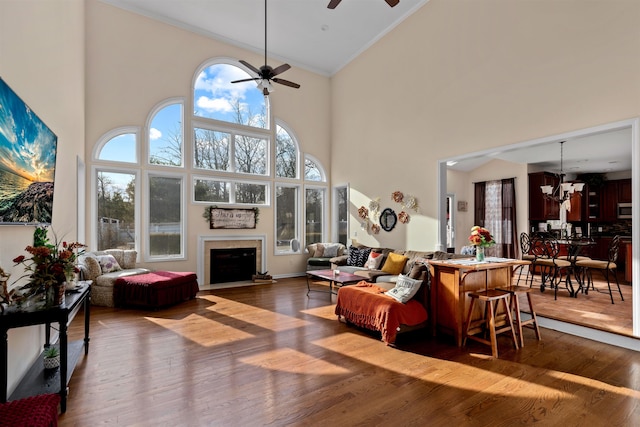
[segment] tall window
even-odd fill
[[[183,178],[178,176],[149,175],[148,180],[149,202],[148,206],[149,218],[148,223],[149,255],[153,257],[179,255],[183,255],[183,242],[182,238],[184,234],[182,217],[184,204],[183,191]]]
[[[287,178],[298,178],[298,156],[299,151],[294,139],[289,131],[285,129],[282,125],[278,124],[276,127],[276,163],[275,167],[276,177]]]
[[[348,210],[349,206],[348,191],[348,186],[340,186],[334,188],[333,205],[334,208],[333,213],[334,222],[333,229],[333,240],[341,243],[347,246],[348,232]]]
[[[276,252],[290,252],[294,246],[292,240],[299,240],[298,221],[298,200],[299,186],[276,185],[276,219],[275,230]]]
[[[306,227],[305,232],[305,245],[326,241],[324,225],[325,223],[325,202],[326,188],[311,188],[307,187],[305,190],[305,223]]]
[[[474,223],[489,229],[497,244],[487,249],[489,255],[501,257],[517,258],[517,238],[516,221],[515,178],[496,181],[480,182],[475,184],[474,209]]]
[[[97,249],[102,250],[114,248],[131,249],[135,247],[136,241],[136,223],[135,219],[136,177],[135,173],[116,172],[97,169],[96,176],[97,216],[96,220],[97,228]]]
[[[193,177],[193,202],[225,204],[254,205],[269,205],[269,195],[270,183],[259,181],[270,177],[270,159],[272,133],[269,128],[268,104],[262,94],[257,90],[254,82],[231,84],[231,81],[250,77],[248,73],[235,65],[223,63],[214,63],[203,68],[199,73],[194,84],[193,167],[203,170],[201,176]]]

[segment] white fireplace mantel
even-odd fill
[[[260,235],[221,235],[217,236],[207,235],[202,235],[198,236],[197,265],[197,270],[198,282],[201,289],[210,287],[210,283],[206,283],[209,276],[205,268],[207,263],[205,258],[207,246],[212,242],[228,242],[230,243],[229,247],[239,247],[238,244],[244,241],[260,241],[260,246],[257,256],[259,253],[259,267],[261,271],[266,271],[266,235],[262,234]]]

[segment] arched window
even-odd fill
[[[104,161],[111,161],[127,163],[138,163],[138,137],[139,129],[136,127],[121,127],[113,130],[107,133],[100,139],[96,145],[95,154],[96,159]]]
[[[252,81],[232,84],[231,81],[252,78],[247,72],[238,66],[222,62],[217,62],[202,68],[194,82],[194,116],[242,125],[256,128],[269,129],[269,123],[267,103],[265,98],[260,91],[256,90],[256,83]]]
[[[283,124],[276,124],[276,160],[275,169],[276,177],[281,178],[298,178],[298,169],[299,149],[295,139],[290,131]]]
[[[150,164],[181,167],[184,166],[183,155],[183,143],[184,139],[183,124],[183,101],[170,100],[159,105],[152,114],[148,127],[148,161]]]
[[[323,169],[318,161],[310,155],[305,155],[305,170],[304,177],[306,181],[326,182],[326,177]]]

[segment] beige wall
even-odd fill
[[[52,130],[58,136],[53,218],[53,230],[66,240],[71,241],[77,239],[76,218],[76,157],[83,158],[84,123],[84,5],[82,0],[49,1],[43,0],[22,1],[16,0],[0,1],[0,75],[6,82]],[[26,369],[39,353],[44,341],[44,328],[33,327],[10,330],[9,337],[8,383],[10,393]],[[23,248],[32,243],[33,226],[0,226],[0,265],[6,270],[13,271],[13,278],[21,276],[23,272],[21,268],[12,269],[12,258],[25,253]]]
[[[146,135],[144,126],[153,107],[167,98],[182,96],[185,100],[185,111],[189,113],[192,102],[192,84],[196,71],[205,61],[219,57],[243,59],[253,64],[260,64],[263,58],[256,54],[92,0],[87,3],[87,137],[85,141],[89,173],[91,168],[90,157],[96,143],[104,133],[121,126],[138,126],[142,128],[141,140],[145,141]],[[270,97],[272,114],[286,123],[295,134],[302,150],[318,159],[330,175],[329,79],[294,67],[287,72],[286,78],[301,84],[301,90],[279,87]],[[306,259],[305,254],[273,256],[274,211],[272,207],[261,208],[257,230],[210,230],[207,223],[203,218],[204,206],[187,202],[187,229],[186,237],[187,257],[186,261],[162,262],[161,268],[184,271],[197,271],[197,236],[250,235],[263,234],[267,236],[267,268],[272,275],[284,275],[305,271]],[[87,235],[90,236],[90,207],[87,206]],[[141,216],[145,227],[146,208],[143,203]],[[157,263],[146,263],[149,268],[160,268]],[[91,186],[87,181],[87,201],[90,195]],[[144,241],[140,241],[140,250],[144,253]],[[186,161],[189,165],[192,161],[187,153]],[[152,169],[143,163],[142,170]],[[95,242],[89,240],[90,245],[95,246]]]
[[[332,78],[332,178],[334,182],[350,182],[352,191],[351,234],[357,229],[356,207],[380,195],[392,207],[389,197],[393,189],[415,194],[420,202],[420,213],[407,225],[377,236],[358,236],[359,240],[379,243],[385,246],[434,249],[437,243],[437,162],[441,159],[640,116],[640,26],[640,3],[629,1],[557,1],[516,2],[509,0],[476,1],[468,0],[431,0],[394,30]]]

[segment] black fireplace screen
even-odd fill
[[[230,249],[210,249],[210,284],[250,280],[252,279],[252,275],[256,273],[256,248],[234,248]]]

